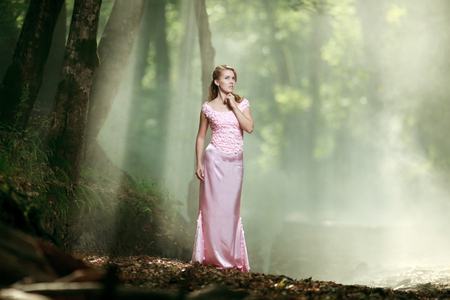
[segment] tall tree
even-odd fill
[[[176,67],[177,79],[175,83],[176,88],[171,97],[168,116],[165,123],[167,127],[167,133],[164,144],[166,151],[164,156],[164,160],[162,176],[176,199],[184,201],[189,188],[187,180],[194,177],[194,154],[189,145],[193,145],[193,139],[198,123],[199,109],[200,111],[199,98],[203,103],[206,98],[200,98],[202,93],[199,94],[201,88],[200,81],[196,81],[195,78],[199,78],[201,74],[198,70],[192,67],[195,58],[198,54],[197,45],[198,34],[196,34],[195,1],[182,1],[181,6],[182,28],[183,32],[178,54],[180,63]],[[198,205],[198,199],[194,195],[193,201]]]
[[[169,76],[170,70],[169,47],[167,40],[167,32],[166,34],[167,21],[165,12],[166,0],[153,0],[148,3],[152,14],[151,18],[153,20],[153,27],[151,27],[156,29],[151,31],[151,43],[153,43],[155,50],[155,66],[156,72],[155,76],[156,86],[156,97],[158,105],[158,118],[157,120],[158,124],[163,124],[167,118],[168,110],[168,100],[170,96],[170,81]],[[161,140],[166,134],[166,126],[161,126]],[[161,155],[164,155],[164,150],[161,146]]]
[[[50,50],[48,59],[46,63],[43,75],[42,84],[40,89],[34,106],[34,110],[50,110],[52,107],[56,92],[58,87],[60,72],[64,56],[66,42],[67,28],[66,29],[67,11],[66,2],[65,0],[58,20],[53,34],[52,43]]]
[[[19,39],[13,57],[12,62],[8,68],[0,86],[0,121],[19,130],[24,129],[27,125],[28,119],[32,109],[41,85],[44,68],[51,46],[53,32],[61,10],[64,0],[32,0],[29,6]]]
[[[16,1],[17,2],[7,1],[0,1],[0,32],[2,33],[0,36],[0,79],[2,79],[8,67],[11,62],[12,57],[14,53],[14,46],[17,42],[23,23],[22,15],[25,14],[29,5],[29,1],[23,3]]]
[[[166,31],[167,23],[166,0],[147,0],[146,6],[133,53],[133,65],[129,75],[132,92],[128,115],[133,116],[128,119],[124,163],[129,171],[138,176],[145,176],[154,177],[159,175],[162,167],[165,153],[165,147],[161,146],[166,135],[167,128],[166,124],[170,95],[170,71],[169,46]],[[154,124],[149,126],[150,122]]]
[[[202,101],[205,101],[207,99],[209,84],[211,80],[211,74],[214,67],[214,63],[215,51],[212,45],[211,38],[211,34],[209,26],[208,17],[207,13],[205,0],[195,0],[195,11],[197,22],[198,33],[200,46],[200,50],[202,65]]]
[[[48,138],[53,142],[54,154],[68,162],[64,167],[69,176],[74,183],[78,182],[84,151],[85,136],[89,103],[89,95],[94,73],[99,65],[99,59],[97,53],[97,34],[101,0],[75,0],[68,40],[65,53],[61,77],[52,113],[52,121]]]
[[[117,93],[128,63],[128,60],[133,48],[134,40],[137,34],[145,4],[144,0],[131,1],[123,0],[116,0],[102,36],[98,49],[100,60],[100,65],[95,73],[90,94],[88,121],[86,137],[86,157],[89,157],[96,144],[96,139],[108,116]]]

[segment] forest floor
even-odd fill
[[[450,285],[420,284],[413,287],[399,287],[395,289],[379,287],[372,287],[361,285],[344,285],[329,281],[317,281],[310,278],[298,280],[282,275],[273,275],[250,272],[245,274],[237,270],[219,270],[211,266],[195,265],[179,260],[146,256],[135,256],[110,258],[106,256],[97,256],[91,255],[84,258],[87,263],[94,266],[105,267],[111,264],[118,266],[118,275],[121,283],[127,287],[140,288],[176,294],[180,293],[194,295],[203,291],[220,287],[236,292],[235,297],[231,294],[223,299],[341,299],[450,299]],[[218,297],[208,297],[207,299],[222,299]]]

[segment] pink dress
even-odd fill
[[[211,140],[204,153],[203,162],[205,181],[200,183],[200,190],[199,209],[194,248],[191,262],[199,262],[205,265],[212,265],[221,269],[231,269],[236,268],[246,273],[250,270],[240,211],[241,194],[243,174],[243,131],[239,124],[237,119],[232,111],[222,112],[215,111],[205,102],[202,107],[202,111],[208,119],[211,129]],[[244,99],[238,106],[241,111],[250,106],[248,100]]]

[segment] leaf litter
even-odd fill
[[[252,272],[244,273],[237,270],[223,270],[199,264],[192,264],[175,259],[148,256],[144,255],[123,257],[95,256],[90,255],[83,259],[92,266],[105,267],[112,265],[117,266],[120,283],[127,287],[134,288],[138,287],[163,292],[172,292],[188,294],[202,291],[214,286],[221,286],[233,291],[242,292],[246,295],[244,299],[450,299],[450,289],[449,285],[418,284],[407,289],[403,288],[370,287],[363,285],[345,285],[329,281],[319,281],[309,278],[297,280],[283,275],[265,274]]]

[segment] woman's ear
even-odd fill
[[[217,80],[214,80],[215,85],[218,86],[219,85]]]

